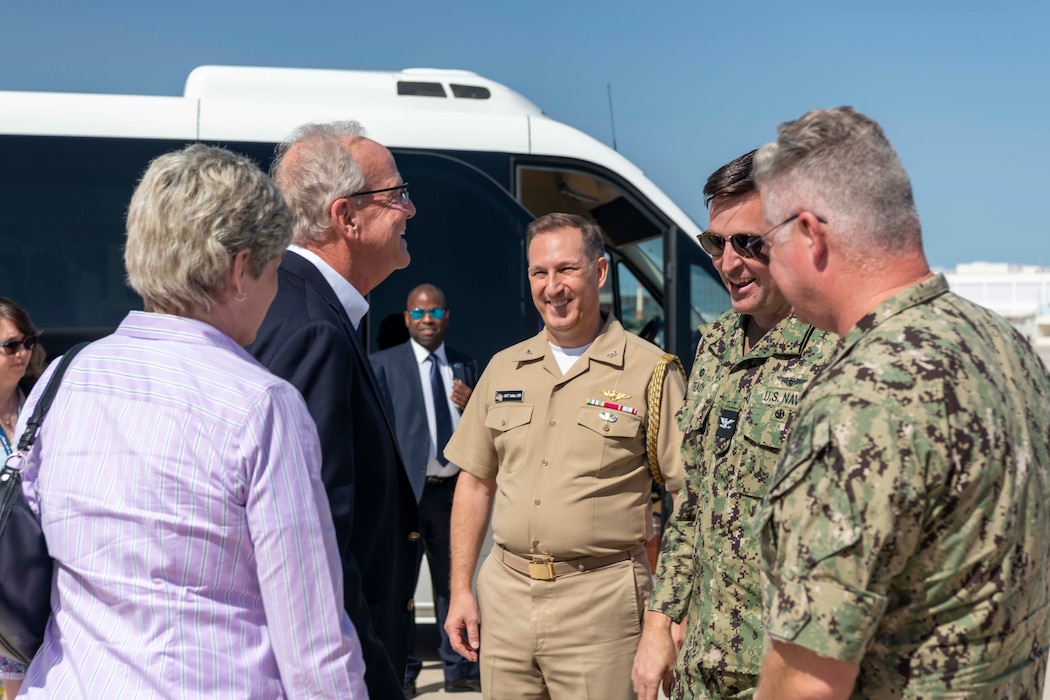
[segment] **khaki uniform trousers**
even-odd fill
[[[477,584],[481,623],[480,666],[483,696],[487,700],[634,700],[630,674],[652,585],[649,566],[643,549],[634,558],[585,572],[574,572],[559,576],[554,580],[535,580],[503,563],[493,554],[486,559],[480,571]]]

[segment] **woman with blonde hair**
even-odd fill
[[[54,563],[51,616],[42,647],[29,666],[22,692],[28,698],[114,697],[153,698],[366,698],[359,641],[343,609],[341,570],[327,498],[320,477],[319,445],[315,427],[297,390],[256,363],[241,347],[251,342],[277,290],[277,266],[291,236],[291,219],[277,186],[249,160],[225,150],[198,144],[154,159],[135,191],[128,210],[125,260],[129,284],[142,296],[145,311],[129,313],[115,333],[88,346],[71,363],[28,459],[23,490],[41,522]]]

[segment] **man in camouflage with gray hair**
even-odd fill
[[[944,276],[931,273],[922,249],[921,230],[908,175],[878,123],[848,107],[814,111],[780,126],[778,138],[755,155],[755,175],[761,189],[771,274],[801,320],[843,335],[838,351],[807,390],[754,525],[761,532],[765,632],[769,643],[758,691],[759,698],[1005,698],[1038,700],[1045,675],[1050,634],[1050,414],[1050,378],[1029,345],[1004,319],[949,292]]]
[[[640,699],[654,700],[661,684],[673,699],[753,697],[762,657],[761,604],[758,543],[750,536],[753,511],[764,491],[804,386],[816,374],[833,349],[836,338],[799,321],[769,275],[767,258],[758,239],[762,229],[761,202],[751,174],[754,150],[721,167],[709,177],[703,191],[710,213],[710,227],[699,237],[729,293],[733,308],[702,328],[685,404],[676,416],[684,437],[682,452],[687,478],[664,538],[652,596],[631,678]],[[689,623],[680,655],[676,649],[685,617]]]

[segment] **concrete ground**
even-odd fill
[[[435,624],[418,624],[416,630],[416,652],[423,661],[423,668],[417,682],[417,698],[427,699],[442,698],[465,700],[479,700],[482,696],[480,692],[444,693],[444,677],[442,669],[442,664],[437,652],[438,638],[437,628]]]

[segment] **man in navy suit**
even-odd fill
[[[480,691],[479,670],[477,664],[464,659],[452,649],[444,629],[449,604],[450,546],[450,520],[452,503],[459,467],[443,458],[443,448],[469,398],[478,376],[478,369],[475,360],[443,345],[450,316],[444,293],[433,284],[421,284],[408,295],[404,319],[410,338],[407,342],[370,355],[376,375],[393,411],[397,437],[409,479],[419,504],[421,532],[430,570],[440,639],[439,653],[442,657],[446,692]],[[410,697],[415,694],[415,684],[421,668],[421,660],[410,653],[404,683],[405,694]],[[417,561],[417,572],[424,551],[421,547]]]
[[[299,388],[317,425],[322,451],[322,476],[329,498],[344,574],[344,606],[361,639],[369,696],[376,699],[401,698],[404,668],[411,641],[419,532],[418,508],[399,453],[392,422],[356,328],[369,307],[364,297],[394,270],[406,267],[410,258],[403,235],[415,209],[389,150],[367,138],[357,122],[304,125],[279,148],[271,171],[294,217],[294,239],[279,267],[279,291],[249,351],[264,365]]]

